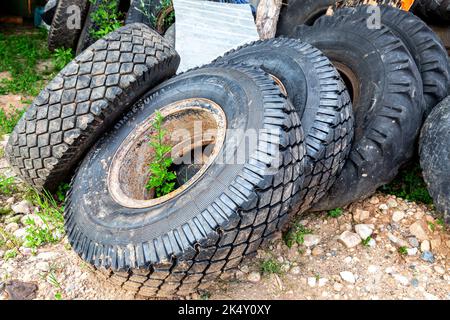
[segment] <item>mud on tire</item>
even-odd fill
[[[228,270],[236,268],[244,257],[256,252],[262,242],[269,238],[287,222],[292,198],[302,184],[305,147],[299,118],[292,106],[282,95],[272,79],[261,70],[236,66],[214,67],[195,69],[162,84],[137,103],[129,113],[107,134],[97,143],[86,157],[73,181],[66,205],[66,230],[73,249],[85,260],[96,267],[101,274],[122,287],[143,296],[187,295],[208,286],[210,282]],[[106,182],[110,177],[108,173],[115,162],[101,159],[112,159],[125,139],[129,136],[157,110],[165,111],[164,107],[181,101],[199,106],[199,99],[206,99],[205,107],[217,103],[225,113],[227,129],[250,130],[273,129],[273,137],[262,134],[258,143],[250,147],[245,164],[223,164],[214,162],[195,182],[179,193],[175,194],[156,206],[144,205],[138,208],[125,207],[113,198]],[[273,153],[278,151],[282,164],[271,173],[269,166],[274,160]],[[227,149],[233,153],[235,149],[225,142],[220,151],[221,155]],[[246,139],[239,135],[236,146],[242,146]]]
[[[175,73],[179,63],[179,56],[161,36],[142,24],[133,24],[121,28],[101,39],[78,56],[57,75],[37,97],[24,115],[19,121],[11,135],[6,148],[6,155],[13,168],[27,182],[38,189],[46,188],[52,190],[63,180],[68,178],[77,162],[102,133],[147,90]]]
[[[346,16],[320,18],[313,27],[301,26],[297,28],[296,33],[298,37],[321,50],[332,62],[344,78],[353,98],[353,105],[355,120],[355,134],[352,149],[341,173],[327,195],[314,206],[313,210],[328,210],[346,205],[371,194],[380,186],[387,183],[396,176],[399,167],[412,156],[423,115],[423,102],[422,83],[419,71],[405,46],[390,30],[383,26],[379,29],[367,29],[365,19],[355,20]]]

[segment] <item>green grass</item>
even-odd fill
[[[68,63],[74,59],[74,54],[72,50],[73,49],[68,48],[68,49],[61,48],[57,48],[54,52],[52,59],[54,65],[56,69],[60,70],[64,68]]]
[[[0,109],[0,137],[1,137],[5,134],[10,134],[13,130],[15,126],[25,111],[25,107],[24,109],[17,109],[7,114],[3,109]]]
[[[18,253],[16,248],[12,248],[14,249],[7,250],[4,255],[3,258],[6,261],[10,259],[15,259],[13,258],[17,257]]]
[[[260,271],[264,274],[281,274],[282,272],[282,267],[280,263],[274,259],[272,258],[268,259],[267,259],[261,262],[260,269]]]
[[[97,27],[95,28],[90,28],[89,32],[93,39],[97,40],[105,36],[111,32],[119,28],[123,25],[123,14],[119,12],[118,3],[114,1],[104,0],[90,0],[91,4],[99,3],[99,7],[96,11],[92,12],[90,17]]]
[[[393,182],[389,184],[381,187],[379,191],[399,197],[407,200],[430,205],[433,204],[433,200],[429,194],[422,176],[422,172],[418,161],[416,161],[403,168]]]
[[[30,218],[25,221],[27,227],[25,241],[25,246],[31,248],[34,252],[38,248],[49,243],[56,243],[60,241],[62,236],[64,233],[64,222],[63,213],[64,209],[63,205],[56,200],[52,195],[47,192],[40,194],[32,189],[30,199],[34,205],[39,206],[39,211],[36,215],[43,221],[43,225],[38,225],[34,220]]]
[[[13,177],[8,177],[8,178],[0,174],[0,195],[4,195],[8,196],[15,192],[17,190],[16,185],[15,178]]]
[[[400,255],[405,256],[408,254],[407,248],[405,247],[402,247],[398,248],[398,251]]]
[[[341,216],[343,214],[344,210],[341,208],[335,208],[335,209],[328,211],[328,216],[333,218],[337,218]]]
[[[367,238],[362,240],[362,245],[366,247],[368,247],[370,242],[372,239],[372,237],[370,236],[368,237]]]
[[[312,230],[306,228],[302,225],[300,223],[296,223],[288,232],[283,235],[283,238],[286,245],[290,248],[295,244],[296,244],[300,245],[304,243],[304,236],[307,234],[311,234]]]

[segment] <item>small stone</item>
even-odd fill
[[[418,249],[416,248],[407,248],[406,251],[407,251],[407,255],[410,256],[414,256],[418,253]]]
[[[418,221],[416,222],[410,226],[409,230],[411,234],[421,241],[428,240],[428,236],[426,231],[427,229],[427,225],[422,221]]]
[[[418,239],[414,237],[410,237],[409,236],[408,241],[411,247],[418,248],[419,246],[420,245],[418,240],[416,240]]]
[[[378,268],[379,270],[378,266],[372,265],[371,264],[368,268],[368,272],[370,273],[374,273],[378,272]]]
[[[354,284],[356,281],[355,277],[353,273],[348,271],[344,271],[339,273],[341,274],[340,275],[343,280],[352,284]]]
[[[14,204],[15,198],[13,197],[11,197],[6,200],[6,204],[10,206]]]
[[[411,286],[415,288],[417,288],[419,286],[419,282],[418,279],[414,278],[413,278],[410,283],[411,283]]]
[[[16,215],[11,217],[10,217],[6,219],[5,220],[5,224],[15,223],[19,223],[21,218],[21,215]]]
[[[426,251],[422,253],[421,258],[423,260],[430,263],[434,263],[435,262],[435,258],[433,254],[429,251]]]
[[[405,213],[402,211],[394,211],[393,215],[392,216],[392,220],[395,222],[399,222],[405,217]]]
[[[398,206],[398,205],[397,201],[394,199],[391,198],[385,203],[389,206],[387,207],[394,208]]]
[[[312,251],[313,252],[311,252],[313,256],[318,256],[322,255],[324,251],[323,249],[319,247],[315,247]]]
[[[244,273],[249,273],[249,267],[246,265],[242,265],[240,268],[240,270]]]
[[[443,267],[439,266],[434,266],[434,268],[432,268],[436,271],[435,272],[441,275],[444,275],[445,273],[445,269]]]
[[[430,240],[431,248],[432,250],[436,250],[441,246],[442,242],[440,238],[441,237],[438,237],[434,238]]]
[[[430,242],[428,240],[422,241],[420,248],[421,252],[430,251],[431,247]]]
[[[15,231],[14,231],[13,235],[17,238],[23,240],[25,240],[27,233],[26,228],[20,228]]]
[[[408,247],[408,243],[402,239],[399,238],[393,235],[392,233],[388,232],[387,237],[388,235],[388,238],[395,246],[400,247]]]
[[[371,238],[368,243],[368,246],[372,248],[374,248],[376,245],[376,240],[372,238]]]
[[[44,272],[48,272],[50,270],[50,266],[48,262],[41,261],[41,262],[36,263],[35,267],[36,267],[37,270]]]
[[[355,225],[355,229],[356,233],[360,236],[363,241],[372,235],[374,226],[373,225],[363,224],[357,224],[359,225]]]
[[[310,234],[308,234],[304,236],[304,242],[303,244],[307,247],[311,247],[315,246],[319,243],[321,239],[319,236]]]
[[[384,204],[381,204],[379,207],[380,210],[388,210],[389,209],[388,205]]]
[[[13,222],[14,223],[9,223],[9,224],[5,226],[4,230],[9,233],[14,233],[15,231],[19,229],[19,225],[17,223]]]
[[[356,209],[355,214],[354,212],[354,217],[355,221],[360,222],[362,222],[366,220],[370,217],[370,212],[366,210]]]
[[[406,277],[399,274],[393,274],[394,279],[398,282],[404,286],[407,286],[409,283],[408,277],[407,279]]]
[[[311,287],[315,287],[316,285],[316,281],[317,281],[315,277],[309,277],[307,280],[308,285]]]
[[[379,203],[380,202],[378,198],[379,197],[374,196],[372,197],[371,197],[369,201],[371,205],[372,204],[375,205]]]
[[[60,256],[58,252],[54,252],[48,251],[50,252],[42,252],[37,255],[37,260],[47,261],[56,260]]]
[[[31,214],[33,211],[33,207],[30,201],[26,200],[23,200],[11,206],[12,211],[13,211],[18,214]]]
[[[348,256],[349,257],[344,258],[343,262],[347,264],[350,264],[352,261],[353,260],[352,257]]]
[[[343,285],[341,283],[335,282],[333,286],[333,289],[338,292],[339,292],[343,289]]]
[[[325,278],[319,278],[318,282],[318,286],[321,287],[325,286],[327,284],[329,280]]]
[[[345,231],[339,236],[338,240],[342,243],[348,248],[352,248],[360,244],[362,240],[361,239],[359,235],[355,233],[349,231]]]
[[[256,272],[252,272],[247,276],[247,280],[253,283],[257,283],[261,280],[261,276],[260,273]]]
[[[300,267],[296,266],[290,269],[290,274],[295,275],[296,275],[300,274],[301,270]]]

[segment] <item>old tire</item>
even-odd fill
[[[346,16],[321,17],[313,27],[300,26],[297,30],[297,36],[321,50],[332,62],[342,75],[353,98],[353,106],[355,122],[355,134],[350,155],[341,173],[327,195],[314,206],[313,210],[328,210],[346,205],[354,201],[371,195],[378,187],[387,183],[396,176],[399,168],[413,155],[414,147],[423,116],[423,102],[422,83],[419,71],[407,49],[403,44],[388,28],[383,26],[379,29],[367,29],[365,19],[355,20]]]
[[[450,22],[450,0],[415,0],[414,5],[413,3],[412,11],[419,16],[430,22],[436,23],[437,22],[443,23]]]
[[[179,56],[159,34],[142,24],[133,24],[121,28],[98,41],[78,56],[57,75],[38,96],[16,126],[6,147],[6,153],[13,168],[30,184],[38,189],[54,189],[62,180],[66,179],[78,161],[103,132],[147,90],[175,73],[179,63]]]
[[[83,26],[89,6],[88,0],[59,0],[57,4],[48,35],[48,48],[52,51],[59,47],[69,48],[75,50],[81,31],[81,27]],[[68,24],[73,17],[77,10],[74,11],[74,6],[79,7],[80,21],[80,26],[69,27]]]
[[[265,239],[269,238],[286,223],[293,193],[301,186],[305,147],[299,118],[292,106],[280,93],[273,80],[260,70],[233,66],[220,66],[193,70],[163,83],[138,102],[120,122],[94,146],[81,165],[73,181],[66,205],[66,230],[73,249],[85,260],[96,267],[115,283],[144,296],[186,295],[206,286],[224,272],[237,266],[244,256],[254,253]],[[182,191],[167,195],[163,202],[157,205],[143,204],[137,210],[137,199],[126,206],[112,196],[111,172],[123,168],[115,162],[126,138],[140,146],[148,145],[133,137],[148,120],[157,109],[163,113],[173,104],[191,104],[202,108],[211,107],[214,103],[223,111],[226,118],[227,139],[220,148],[220,156],[226,148],[233,154],[237,147],[242,147],[246,139],[241,135],[237,135],[237,143],[230,147],[228,136],[232,132],[272,129],[273,140],[262,134],[258,143],[250,146],[247,159],[240,164],[223,164],[215,160],[197,180]],[[274,159],[267,151],[280,153],[281,166],[269,168]],[[148,160],[143,160],[133,171],[139,176],[141,165],[147,173]],[[126,182],[120,188],[129,187]],[[103,161],[114,156],[111,161]]]
[[[427,114],[442,100],[448,95],[448,88],[450,84],[450,78],[448,64],[448,56],[445,48],[438,36],[420,19],[411,13],[395,8],[387,6],[380,6],[381,18],[381,23],[390,29],[405,45],[414,59],[421,74],[423,85],[423,90],[425,101],[425,113]],[[368,11],[369,6],[359,6],[361,7],[339,9],[335,13],[335,15],[350,14],[354,19],[369,18],[372,13]]]
[[[420,162],[423,172],[423,176],[437,211],[443,213],[447,224],[450,224],[450,97],[445,99],[437,106],[434,109],[425,122],[421,134],[419,151],[420,157]]]
[[[353,113],[349,95],[336,70],[328,59],[317,49],[308,44],[296,39],[278,38],[270,40],[259,41],[249,44],[227,53],[216,61],[226,61],[259,67],[277,79],[289,99],[300,116],[305,136],[307,156],[306,160],[305,185],[295,202],[300,206],[293,211],[303,212],[320,199],[332,185],[343,166],[350,150],[353,136]]]

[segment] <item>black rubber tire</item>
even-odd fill
[[[271,78],[261,70],[238,66],[207,66],[187,72],[162,84],[137,103],[130,112],[107,134],[97,143],[86,157],[73,180],[65,208],[66,228],[69,240],[73,248],[84,260],[93,265],[117,284],[142,296],[160,296],[187,295],[208,286],[210,282],[226,271],[237,267],[243,257],[256,252],[263,241],[270,238],[286,223],[293,195],[302,184],[305,147],[299,118],[289,101],[284,98]],[[100,160],[114,155],[119,146],[135,127],[160,108],[176,101],[196,98],[206,98],[220,105],[226,115],[227,129],[257,130],[272,128],[275,139],[262,138],[256,145],[251,146],[245,163],[232,165],[213,163],[199,180],[181,193],[159,205],[141,209],[125,208],[111,198],[105,177],[112,162]],[[268,165],[274,158],[259,148],[269,145],[269,150],[279,150],[281,166],[269,170]],[[237,145],[245,143],[241,135]],[[229,146],[226,139],[222,151]],[[103,218],[97,215],[101,208]]]
[[[44,10],[41,15],[42,21],[48,25],[51,26],[58,2],[57,0],[50,0],[45,4],[44,9]]]
[[[435,107],[425,122],[421,133],[419,150],[421,167],[423,171],[423,176],[435,206],[438,212],[443,213],[446,223],[450,225],[450,96]]]
[[[446,50],[440,39],[422,20],[411,13],[395,8],[388,6],[380,6],[381,18],[381,23],[390,29],[406,46],[413,58],[421,74],[423,85],[423,90],[425,101],[425,115],[429,114],[434,107],[448,95],[448,90],[450,83],[450,78],[448,64],[448,58]],[[341,15],[346,14],[351,15],[354,19],[369,18],[371,14],[366,5],[353,8],[345,8],[335,11],[335,15]]]
[[[142,24],[132,24],[118,29],[98,41],[67,65],[47,86],[38,96],[24,115],[19,121],[10,137],[6,150],[9,162],[24,180],[39,190],[43,188],[53,190],[61,181],[70,177],[70,173],[78,161],[103,132],[107,129],[145,92],[151,87],[174,75],[181,59],[172,48],[159,34]]]
[[[322,17],[313,27],[299,26],[296,31],[299,38],[317,47],[329,58],[339,71],[343,70],[341,66],[345,66],[351,70],[359,87],[352,88],[354,100],[353,105],[355,120],[355,133],[352,149],[343,170],[326,196],[313,206],[313,210],[328,210],[347,205],[357,200],[368,197],[380,186],[390,182],[396,175],[400,166],[412,157],[423,115],[423,98],[421,77],[413,59],[404,45],[388,28],[383,26],[379,29],[367,29],[366,19],[356,20],[347,16]]]
[[[425,19],[426,21],[435,23],[438,22],[443,23],[450,22],[450,0],[415,0],[415,1],[411,10],[416,14],[421,17]]]
[[[308,44],[297,39],[278,38],[269,40],[257,41],[228,52],[215,62],[226,61],[233,63],[241,63],[260,68],[279,79],[283,85],[289,99],[300,116],[305,136],[307,156],[305,175],[305,185],[295,202],[299,205],[293,211],[303,212],[325,195],[327,191],[332,185],[344,165],[351,147],[351,143],[353,136],[353,113],[349,95],[338,73],[329,60],[317,49]]]
[[[316,20],[327,13],[328,8],[336,9],[336,7],[342,7],[355,6],[367,3],[367,0],[284,0],[280,12],[280,14],[277,26],[277,36],[294,36],[293,30],[296,26],[304,24],[309,26],[313,25]],[[379,4],[398,5],[397,0],[375,0]]]
[[[80,9],[80,26],[83,26],[89,6],[88,0],[59,0],[53,17],[48,36],[48,47],[50,51],[54,50],[61,47],[75,50],[81,31],[80,29],[74,28],[68,28],[67,23],[69,19],[74,13],[70,11],[68,12],[69,7],[74,6],[78,6]]]
[[[101,5],[103,1],[107,1],[111,3],[116,3],[118,8],[120,0],[95,0],[95,3],[90,3],[89,10],[86,17],[85,22],[81,31],[81,33],[76,46],[76,54],[78,55],[95,42],[96,40],[91,34],[91,30],[96,30],[100,28],[92,19],[92,14],[98,10]]]

